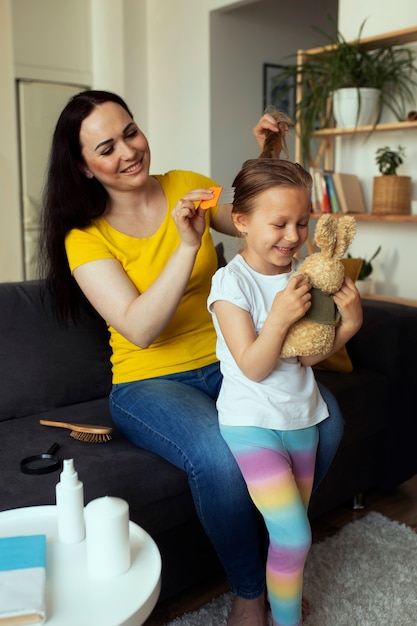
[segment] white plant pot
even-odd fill
[[[342,88],[334,92],[333,97],[333,113],[338,127],[352,128],[359,126],[371,125],[375,124],[378,118],[380,94],[379,89],[367,88]]]
[[[364,278],[366,279],[356,281],[356,286],[358,290],[360,295],[363,297],[374,293],[374,285],[373,278],[371,277]]]

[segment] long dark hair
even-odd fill
[[[272,187],[280,186],[305,188],[307,194],[311,195],[312,187],[312,177],[300,164],[289,161],[286,140],[286,133],[292,125],[291,119],[278,110],[272,113],[277,123],[278,131],[266,131],[263,150],[259,157],[245,162],[233,182],[235,189],[232,213],[241,214],[249,214],[254,208],[256,196]],[[288,159],[279,158],[282,152]]]
[[[55,128],[50,153],[46,184],[44,189],[41,222],[40,253],[40,275],[46,279],[46,284],[53,297],[58,317],[62,320],[77,317],[79,292],[75,281],[71,275],[65,249],[65,236],[73,228],[83,228],[89,225],[93,219],[103,214],[108,198],[106,190],[95,178],[87,178],[80,169],[84,162],[80,144],[80,130],[82,122],[99,105],[109,101],[120,105],[133,118],[132,114],[123,99],[111,92],[92,90],[80,92],[71,98],[61,113]]]

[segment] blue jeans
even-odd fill
[[[247,599],[259,597],[265,587],[264,547],[259,543],[259,517],[248,493],[247,488],[236,462],[220,432],[215,404],[222,380],[218,362],[200,369],[149,379],[114,385],[110,397],[110,408],[114,422],[121,432],[134,444],[157,454],[186,472],[198,516],[222,563],[230,585],[235,594]],[[327,390],[322,394],[329,407],[332,418],[324,421],[334,423],[324,433],[333,440],[321,442],[326,458],[319,463],[321,478],[327,470],[336,451],[343,431],[343,421],[337,403]]]
[[[313,487],[312,492],[313,494],[322,480],[325,476],[332,462],[341,440],[344,429],[344,420],[337,402],[333,395],[324,385],[317,381],[318,386],[323,399],[328,407],[329,417],[323,421],[319,423],[319,441],[317,451]]]

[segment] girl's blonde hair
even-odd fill
[[[232,212],[238,214],[248,214],[252,212],[254,205],[254,199],[261,193],[273,187],[281,186],[286,187],[300,187],[305,188],[307,194],[311,196],[312,186],[312,177],[300,164],[289,161],[286,140],[286,134],[292,123],[289,117],[280,111],[276,111],[272,113],[277,123],[278,132],[267,131],[262,154],[256,159],[246,160],[233,182],[235,189],[233,208]],[[287,159],[279,158],[283,151]]]

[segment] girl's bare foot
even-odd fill
[[[266,611],[264,594],[262,594],[257,598],[248,600],[235,596],[233,603],[232,608],[227,621],[227,626],[268,626]]]

